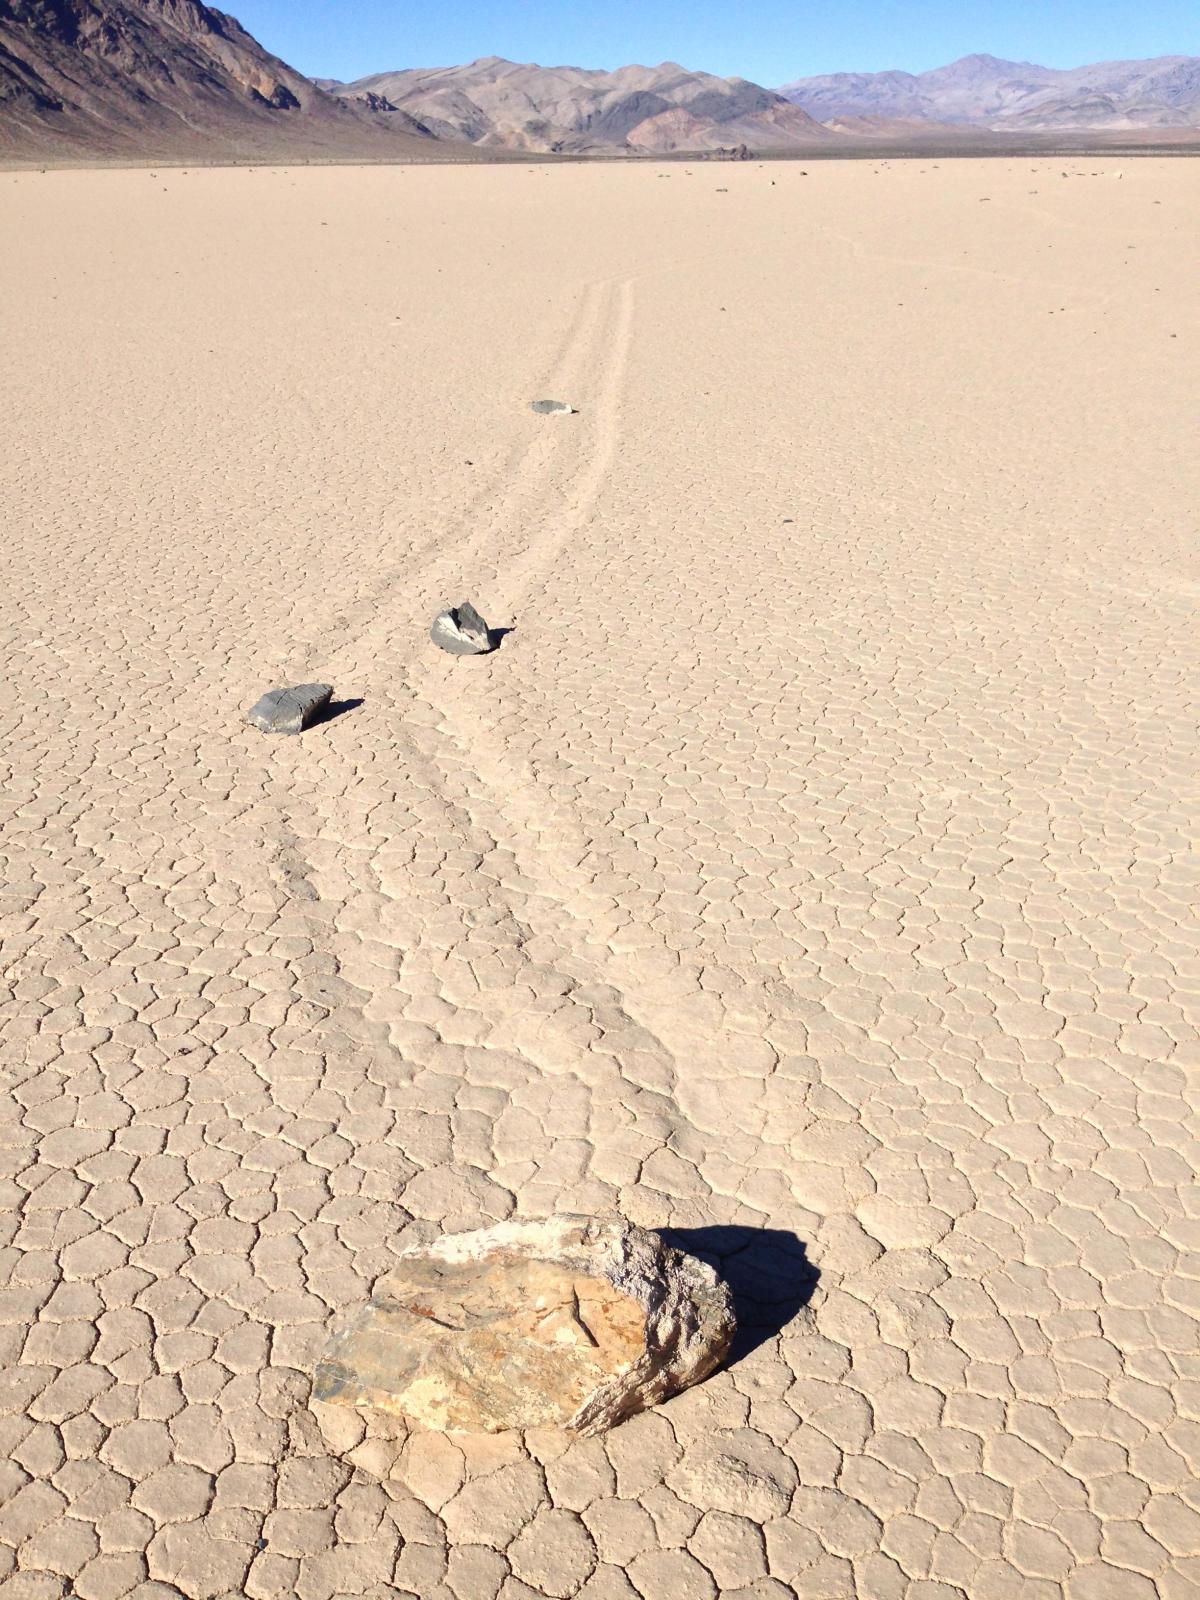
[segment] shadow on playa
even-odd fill
[[[364,704],[364,697],[354,697],[336,700],[331,699],[316,713],[308,727],[314,727],[329,722],[342,715],[352,711]]]
[[[713,1265],[729,1286],[734,1299],[738,1329],[727,1365],[732,1365],[781,1331],[810,1300],[821,1273],[807,1258],[805,1243],[794,1232],[734,1225],[716,1225],[698,1228],[658,1229],[668,1243]]]

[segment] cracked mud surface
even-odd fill
[[[0,261],[8,560],[0,603],[3,892],[0,1580],[17,1600],[417,1596],[422,1600],[826,1600],[1184,1600],[1199,1588],[1195,1142],[1194,605],[1194,163],[1062,161],[737,168],[636,167],[0,174],[8,227]],[[707,1383],[597,1441],[532,1432],[489,1439],[328,1435],[309,1406],[310,1372],[336,1316],[359,1306],[405,1242],[551,1210],[618,1211],[724,1264],[744,1327],[735,1361]],[[318,678],[335,684],[335,714],[296,740],[264,738],[243,717],[264,688]],[[454,662],[428,644],[429,618],[466,594],[508,635],[492,657]],[[534,394],[560,393],[580,415],[547,422],[527,410]]]

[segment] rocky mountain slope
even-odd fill
[[[378,73],[346,85],[328,85],[345,98],[372,96],[415,118],[439,138],[463,139],[483,148],[536,151],[642,150],[646,151],[701,150],[745,144],[758,149],[799,147],[837,138],[802,110],[774,92],[739,78],[724,79],[669,63],[655,67],[627,66],[613,72],[519,64],[490,56],[464,66]]]
[[[1033,131],[1077,128],[1114,129],[1200,126],[1200,57],[1172,56],[1143,61],[1108,62],[1064,70],[1002,60],[988,55],[973,55],[941,68],[917,74],[896,71],[836,74],[795,80],[778,92],[822,122],[842,122],[854,118],[911,119],[1005,131]]]
[[[217,156],[232,154],[286,155],[419,154],[437,148],[430,136],[406,115],[382,120],[363,106],[323,91],[266,50],[232,18],[196,0],[0,0],[0,155],[19,158]]]

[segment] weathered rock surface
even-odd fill
[[[437,615],[431,627],[431,637],[434,643],[447,652],[458,655],[475,655],[488,653],[493,647],[491,633],[485,621],[469,602],[464,601],[458,607],[449,609]]]
[[[298,734],[311,723],[330,700],[333,692],[332,685],[313,683],[271,690],[262,696],[248,712],[247,720],[262,731],[286,734]]]
[[[530,402],[531,411],[541,414],[548,414],[561,415],[576,414],[576,408],[566,403],[548,399],[540,399]]]
[[[712,1268],[626,1221],[561,1215],[540,1221],[509,1222],[406,1250],[396,1268],[378,1284],[369,1305],[333,1340],[317,1368],[313,1399],[381,1410],[432,1430],[479,1432],[557,1425],[582,1435],[596,1434],[709,1375],[727,1354],[736,1327],[731,1295]]]

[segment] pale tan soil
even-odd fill
[[[0,1527],[13,1597],[365,1596],[955,1600],[1186,1600],[1200,1587],[1194,1149],[1195,825],[1196,171],[1190,161],[1081,161],[744,166],[58,173],[3,179],[4,764],[7,1159]],[[556,1208],[620,1212],[718,1251],[750,1239],[726,1264],[758,1344],[724,1373],[603,1440],[411,1441],[384,1487],[385,1445],[325,1439],[308,1404],[311,1369],[335,1313],[359,1305],[401,1241]],[[264,688],[318,677],[361,704],[295,741],[261,736],[241,719]],[[426,642],[431,614],[466,595],[512,633],[488,660],[451,660]],[[808,1309],[788,1236],[822,1272]],[[533,417],[539,395],[577,404],[575,418]]]

